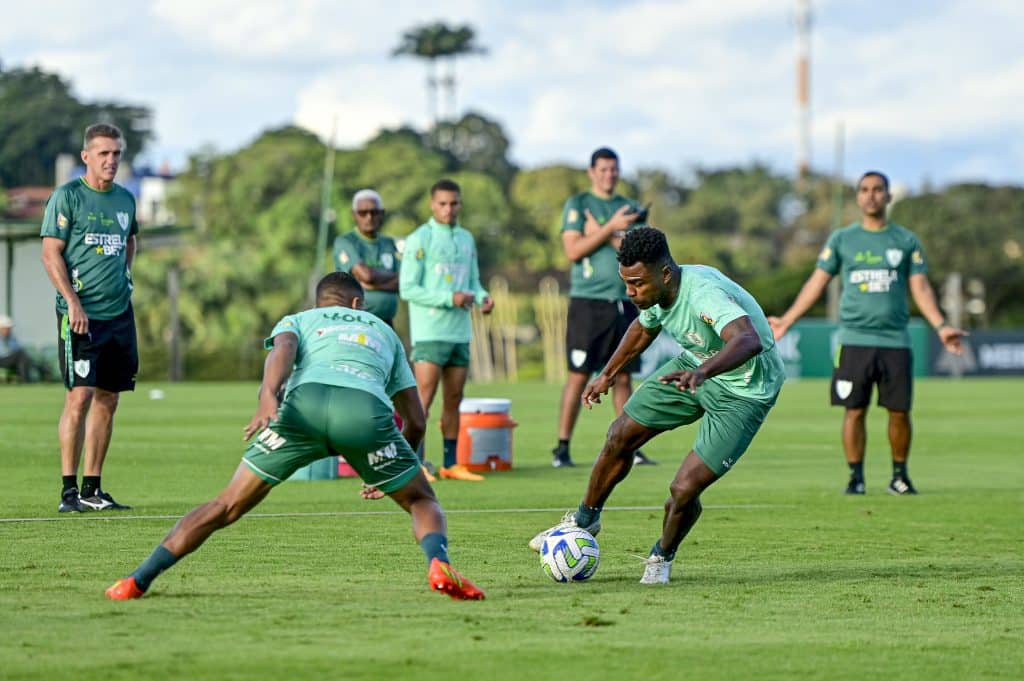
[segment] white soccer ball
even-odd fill
[[[584,581],[594,575],[599,565],[600,553],[596,540],[588,531],[578,528],[556,529],[545,538],[540,551],[540,562],[545,573],[556,582]]]

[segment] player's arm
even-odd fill
[[[66,244],[65,240],[55,237],[43,236],[42,241],[42,260],[45,271],[56,289],[67,302],[69,323],[71,329],[74,333],[82,335],[88,333],[88,317],[84,310],[71,282],[63,255]]]
[[[581,398],[583,405],[590,409],[592,405],[601,402],[601,395],[606,395],[615,376],[629,363],[647,349],[661,331],[661,327],[653,328],[648,328],[642,325],[638,319],[634,319],[620,341],[615,351],[602,370],[585,388]]]
[[[395,393],[392,397],[393,403],[403,421],[403,436],[414,450],[418,448],[425,433],[425,415],[416,386],[411,386]]]
[[[607,222],[602,225],[598,223],[588,209],[583,210],[585,221],[582,231],[567,229],[562,232],[562,240],[564,252],[571,262],[576,262],[590,255],[606,243],[615,238],[617,233],[624,231],[634,222],[639,214],[632,211],[632,207],[627,204],[620,207]]]
[[[399,277],[397,273],[371,267],[360,261],[352,266],[350,272],[366,289],[382,291],[397,291],[399,286]]]
[[[782,338],[792,325],[808,311],[822,295],[833,275],[817,267],[804,284],[793,303],[781,317],[769,316],[768,320],[776,340]]]
[[[742,365],[763,351],[763,344],[749,316],[745,315],[730,322],[723,327],[719,336],[726,342],[722,349],[695,369],[671,372],[658,378],[663,383],[673,383],[681,390],[688,390],[692,393],[709,378],[732,370]]]
[[[276,417],[280,405],[278,396],[293,369],[298,347],[298,338],[296,334],[288,331],[277,334],[274,338],[274,344],[265,361],[264,376],[259,395],[259,405],[249,424],[244,429],[244,439],[248,440],[253,434],[266,428]]]
[[[126,266],[129,272],[132,268],[135,256],[138,251],[138,243],[137,236],[133,234],[128,238],[125,249],[126,259]]]
[[[426,256],[416,232],[407,239],[400,268],[399,283],[399,295],[403,300],[423,306],[449,308],[459,306],[453,300],[453,293],[443,289],[433,289],[425,286],[426,271],[424,265]]]
[[[944,346],[949,351],[955,354],[961,354],[963,349],[961,339],[968,334],[964,330],[952,326],[947,323],[937,303],[934,291],[924,273],[911,274],[909,281],[909,286],[912,298],[923,316],[935,330]]]

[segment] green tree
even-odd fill
[[[479,113],[469,112],[456,122],[441,122],[434,126],[426,136],[426,143],[429,148],[440,151],[450,158],[452,169],[474,171],[484,173],[495,178],[506,191],[516,170],[507,156],[510,142],[500,124]]]
[[[83,103],[73,95],[69,84],[63,78],[34,67],[0,71],[0,185],[10,186],[29,185],[49,185],[53,183],[55,159],[61,153],[77,154],[81,149],[83,131],[87,125],[97,122],[113,123],[123,130],[127,144],[124,159],[130,162],[152,138],[150,127],[151,112],[147,107],[106,102]]]

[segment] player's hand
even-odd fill
[[[75,333],[83,336],[89,332],[89,319],[79,300],[68,300],[68,317],[70,330]]]
[[[607,395],[611,385],[611,379],[601,373],[588,383],[583,392],[581,398],[582,404],[591,410],[593,404],[601,404],[601,395]]]
[[[584,213],[585,219],[583,231],[584,237],[602,230],[602,226],[589,210],[590,209],[584,209]]]
[[[377,487],[363,483],[359,493],[364,500],[375,500],[380,499],[386,496],[384,492],[380,491]]]
[[[773,316],[768,316],[767,320],[773,333],[775,340],[779,340],[788,332],[789,326],[785,323],[781,317]]]
[[[686,370],[671,372],[659,377],[659,381],[664,384],[674,384],[679,390],[686,391],[688,390],[691,394],[695,394],[697,388],[707,380],[705,374],[697,368],[691,371]]]
[[[461,291],[457,291],[452,294],[452,303],[454,307],[461,308],[470,308],[473,304],[475,300],[475,295],[473,292]]]
[[[492,298],[488,296],[483,301],[481,308],[481,312],[485,315],[490,314],[494,307],[494,302]]]
[[[937,333],[941,342],[947,351],[954,354],[959,355],[963,353],[963,348],[962,339],[970,334],[959,328],[948,326],[943,326],[938,329]]]
[[[259,406],[249,423],[245,427],[243,440],[248,440],[256,433],[265,429],[276,419],[279,407],[279,402],[276,396],[266,395],[261,395]]]

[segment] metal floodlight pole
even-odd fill
[[[334,168],[335,142],[337,123],[336,115],[333,120],[331,134],[327,145],[323,175],[316,253],[316,257],[310,284],[310,301],[315,303],[315,285],[323,275],[324,265],[331,211],[330,205],[332,192]]]
[[[797,103],[799,114],[799,143],[797,165],[798,182],[804,180],[808,175],[810,168],[811,142],[810,86],[811,16],[810,0],[798,0],[797,15],[796,19],[798,56],[797,61]]]

